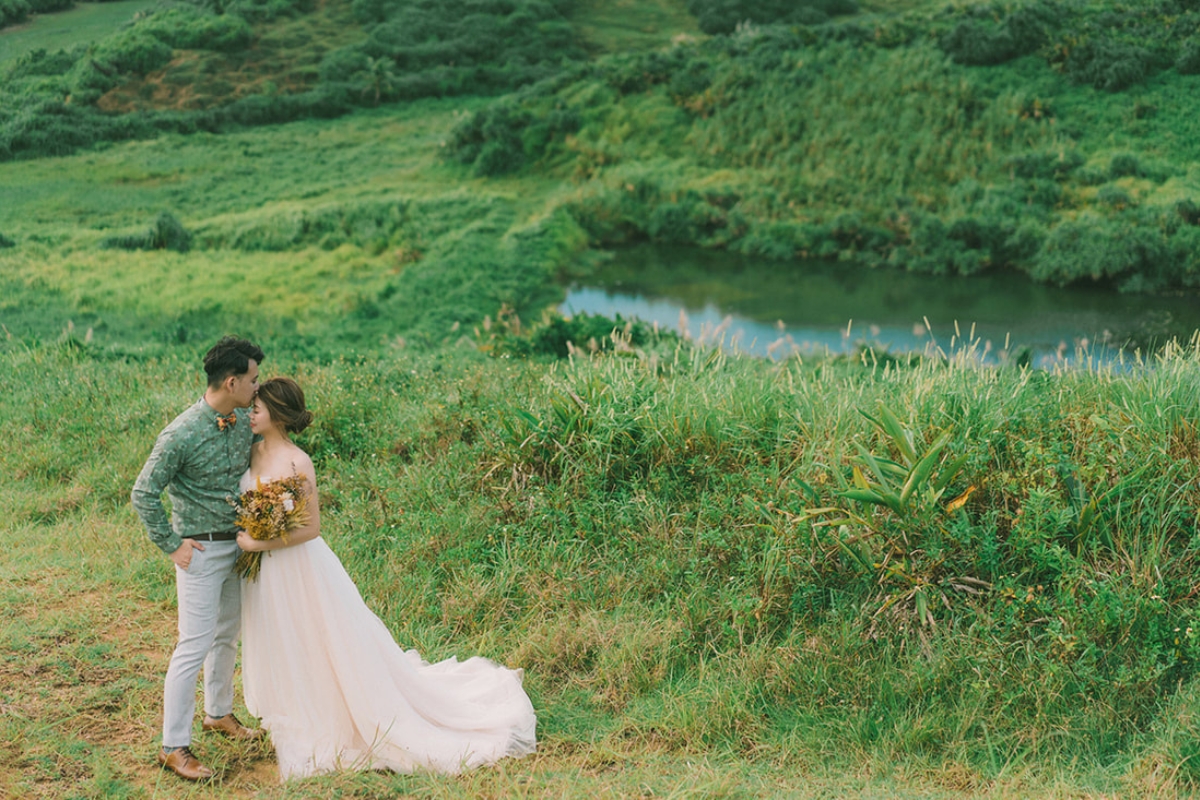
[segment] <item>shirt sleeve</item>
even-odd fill
[[[180,547],[183,541],[173,530],[163,505],[162,494],[178,471],[182,462],[184,448],[180,447],[171,429],[160,434],[150,455],[136,481],[131,494],[131,503],[145,526],[152,542],[168,555]]]

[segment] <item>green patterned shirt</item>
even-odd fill
[[[184,538],[200,534],[228,532],[236,529],[236,514],[231,502],[239,495],[239,479],[249,466],[252,438],[248,413],[243,409],[236,409],[237,423],[221,431],[216,412],[203,398],[182,413],[162,431],[132,490],[131,501],[154,543],[168,555],[179,548]],[[173,510],[169,521],[163,505],[162,494],[165,489]]]

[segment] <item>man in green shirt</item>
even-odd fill
[[[236,738],[253,738],[260,733],[245,727],[233,715],[233,676],[240,625],[240,580],[232,567],[239,551],[236,541],[236,513],[230,501],[239,495],[239,480],[249,466],[252,435],[246,409],[253,403],[263,351],[247,340],[226,336],[210,349],[203,360],[208,383],[204,396],[170,423],[161,433],[132,490],[131,500],[151,539],[174,562],[177,588],[179,638],[165,679],[163,738],[158,763],[187,780],[204,780],[214,775],[190,750],[196,683],[203,666],[205,717],[202,728]],[[170,498],[172,510],[169,520],[161,500],[164,489]]]

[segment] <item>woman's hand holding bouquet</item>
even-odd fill
[[[258,480],[255,487],[242,493],[234,505],[237,515],[236,525],[254,542],[268,542],[279,540],[286,544],[288,533],[307,524],[309,517],[307,509],[308,493],[304,476],[294,474],[288,477],[266,482]],[[262,550],[243,550],[235,564],[235,571],[244,578],[255,581],[261,571]],[[243,541],[244,537],[239,536],[239,541]]]

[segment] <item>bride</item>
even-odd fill
[[[302,476],[308,489],[308,522],[282,539],[259,541],[240,531],[237,542],[244,551],[264,551],[259,577],[242,585],[243,680],[246,705],[272,735],[282,779],[341,769],[427,770],[451,773],[534,751],[536,716],[522,685],[522,670],[511,670],[480,657],[429,664],[414,650],[403,650],[364,601],[339,560],[320,537],[320,518],[315,472],[310,457],[290,441],[290,434],[300,432],[312,421],[301,388],[290,378],[274,378],[261,384],[250,414],[251,429],[262,438],[253,447],[250,468],[242,479],[241,490],[296,474]]]

